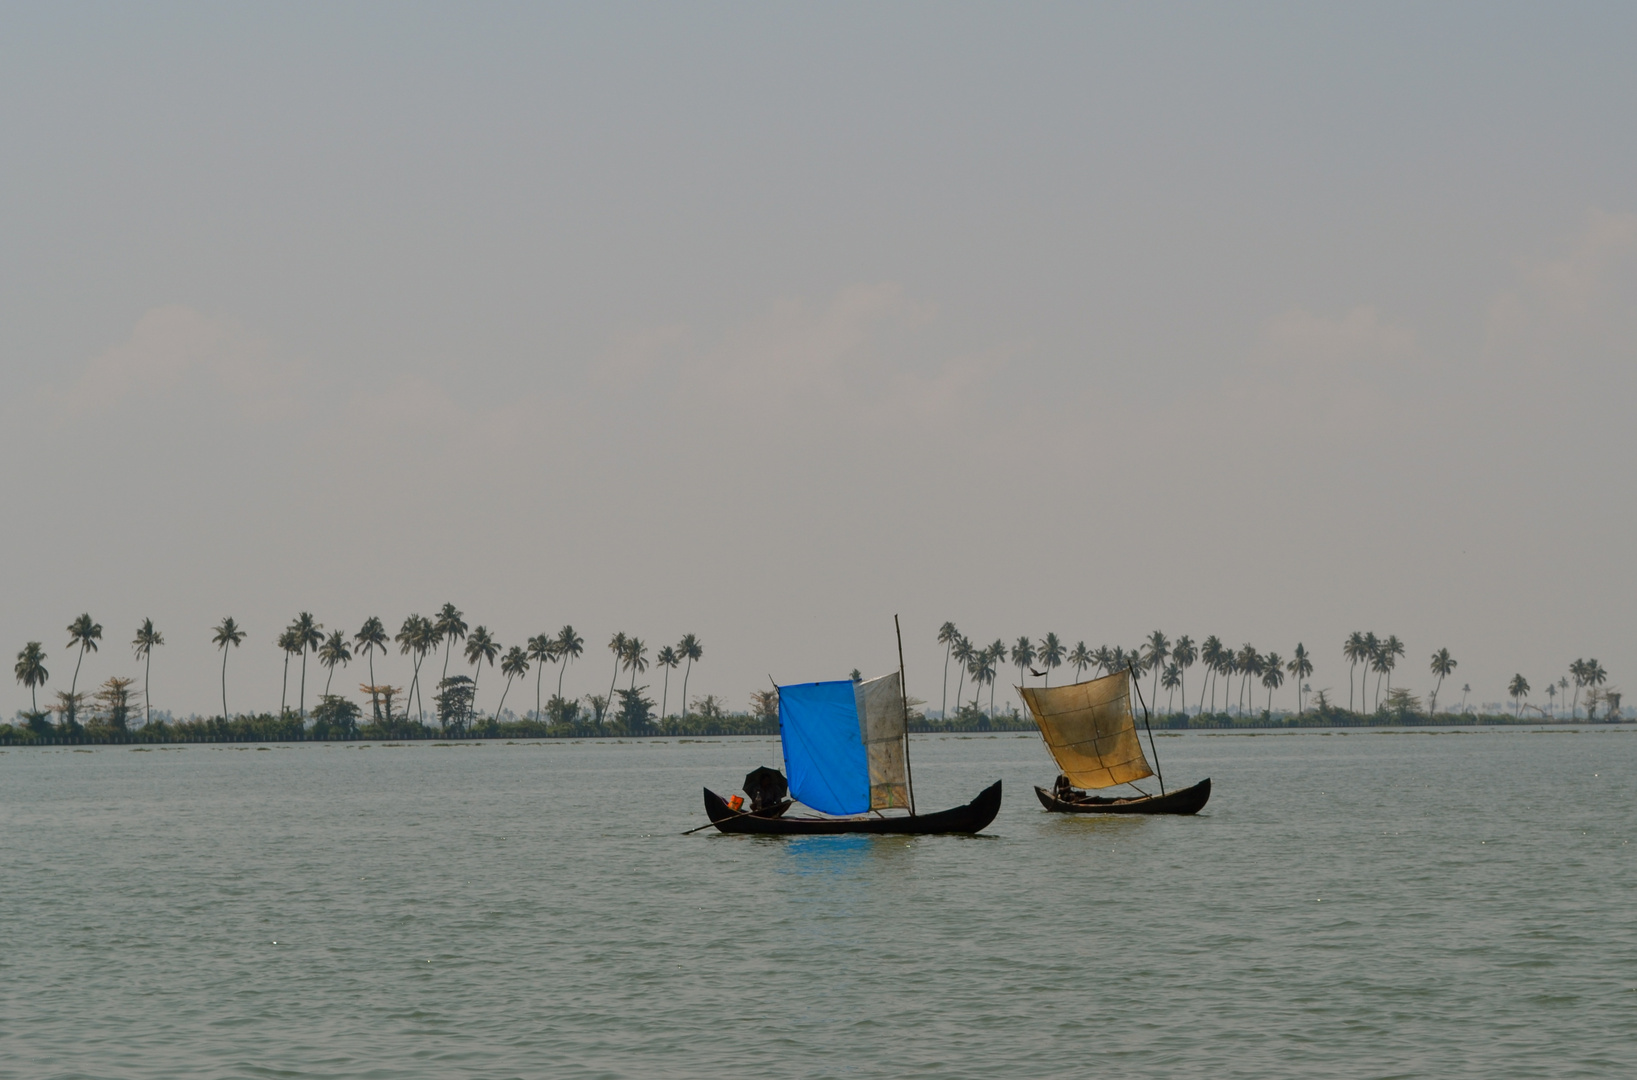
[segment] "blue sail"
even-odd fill
[[[787,778],[792,797],[823,813],[839,815],[864,813],[870,809],[870,773],[861,730],[854,683],[849,680],[779,686],[780,729]]]

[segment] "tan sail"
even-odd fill
[[[1121,672],[1101,678],[1061,687],[1017,689],[1038,724],[1048,748],[1063,773],[1076,788],[1099,790],[1153,775],[1135,731],[1127,672]]]
[[[900,674],[894,671],[889,675],[855,684],[855,699],[868,768],[871,809],[910,808],[908,765],[905,751],[906,717]]]

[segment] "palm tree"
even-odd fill
[[[957,694],[957,711],[960,709],[964,679],[976,655],[976,650],[964,635],[958,635],[952,647],[951,655],[958,665]]]
[[[943,674],[941,715],[947,717],[947,678],[949,663],[951,658],[953,645],[961,636],[958,630],[951,621],[946,621],[938,630],[937,641],[946,645],[946,660]]]
[[[393,639],[399,646],[400,655],[408,655],[412,657],[412,677],[405,703],[404,712],[406,716],[414,706],[414,700],[418,687],[418,672],[421,657],[419,651],[421,615],[411,614],[404,619],[399,631]]]
[[[1226,680],[1229,684],[1223,687],[1223,699],[1222,710],[1225,715],[1229,711],[1228,707],[1229,701],[1227,695],[1231,688],[1233,679],[1239,672],[1239,665],[1236,653],[1232,648],[1224,645],[1221,656],[1218,662],[1217,677],[1216,681]],[[1213,689],[1213,708],[1214,706],[1214,687]]]
[[[305,719],[304,696],[305,672],[306,659],[308,651],[316,651],[323,643],[325,639],[322,630],[322,625],[315,622],[313,616],[307,612],[300,612],[290,628],[295,634],[302,660],[301,666],[299,707],[301,716]]]
[[[1453,658],[1447,648],[1441,648],[1431,654],[1430,671],[1438,678],[1430,703],[1429,714],[1436,714],[1436,706],[1438,694],[1441,688],[1442,681],[1458,666],[1458,662]]]
[[[584,644],[583,638],[577,634],[571,625],[565,624],[559,631],[555,644],[560,669],[557,698],[561,699],[563,674],[568,663],[583,654]]]
[[[998,641],[994,644],[1001,646],[997,653],[993,646],[975,650],[968,662],[967,669],[974,681],[975,689],[974,705],[980,703],[982,687],[987,684],[992,684],[995,680],[997,662],[1005,659],[1005,648],[1002,642]],[[991,716],[993,708],[993,696],[991,696]]]
[[[1271,715],[1271,696],[1273,691],[1281,686],[1284,679],[1284,670],[1282,666],[1282,658],[1274,651],[1261,658],[1261,681],[1268,690],[1268,701],[1267,710]]]
[[[325,639],[318,649],[319,660],[328,670],[324,696],[329,697],[334,668],[338,664],[344,666],[350,662],[352,655],[344,633],[337,628]]]
[[[662,722],[667,717],[668,689],[668,679],[670,671],[681,664],[681,657],[672,646],[666,645],[659,650],[655,658],[655,662],[666,670],[662,695],[662,709],[661,718]]]
[[[451,603],[445,603],[434,622],[434,629],[439,639],[444,644],[445,658],[442,679],[448,679],[448,665],[453,642],[466,636],[468,628],[461,612]]]
[[[614,656],[614,666],[608,696],[609,707],[612,707],[615,683],[628,647],[628,638],[624,632],[617,632],[609,641],[607,647]]]
[[[1199,659],[1205,667],[1206,676],[1202,682],[1199,708],[1202,713],[1207,682],[1212,685],[1212,711],[1215,711],[1214,677],[1218,671],[1224,648],[1219,637],[1211,634],[1200,646]]]
[[[14,671],[17,681],[31,691],[31,711],[38,715],[37,698],[37,688],[45,684],[50,674],[43,664],[46,657],[40,642],[28,642],[23,650],[18,653]]]
[[[1515,674],[1509,684],[1508,691],[1510,696],[1514,697],[1515,707],[1515,716],[1521,716],[1521,700],[1529,694],[1531,688],[1527,680],[1520,674]]]
[[[536,664],[537,682],[537,706],[535,712],[536,723],[544,723],[544,715],[542,705],[541,682],[545,666],[557,658],[557,646],[555,640],[548,634],[543,633],[527,639],[528,658]]]
[[[95,652],[98,648],[97,643],[102,635],[102,627],[91,619],[87,612],[72,621],[67,628],[71,639],[65,647],[79,650],[75,669],[67,702],[67,715],[70,725],[74,720],[78,699],[75,692],[77,685],[77,677],[84,654],[87,650]]]
[[[1076,669],[1076,682],[1081,681],[1085,670],[1094,664],[1094,658],[1088,650],[1084,640],[1078,642],[1067,658],[1068,663]]]
[[[1391,677],[1396,665],[1397,658],[1405,656],[1406,652],[1404,644],[1394,635],[1389,635],[1387,639],[1381,643],[1381,650],[1385,660],[1386,687],[1388,692],[1392,692]]]
[[[1178,678],[1179,696],[1182,701],[1182,710],[1186,715],[1185,672],[1198,659],[1198,651],[1191,637],[1187,635],[1180,635],[1171,647],[1171,658],[1178,670]]]
[[[1019,669],[1019,686],[1025,683],[1025,671],[1028,665],[1032,664],[1036,657],[1035,649],[1030,639],[1026,636],[1020,636],[1011,648],[1011,662]]]
[[[683,695],[682,718],[686,719],[688,712],[687,686],[692,663],[700,659],[702,655],[702,644],[694,634],[690,633],[684,635],[677,645],[677,653],[685,660]]]
[[[634,636],[627,639],[625,653],[621,665],[631,672],[631,683],[629,691],[635,693],[635,679],[638,674],[647,670],[649,664],[647,658],[647,646],[638,638]]]
[[[287,687],[288,665],[290,657],[298,648],[295,632],[293,627],[282,632],[276,640],[276,645],[284,652],[284,660],[283,673],[281,684],[281,707],[280,716],[283,717],[287,711]]]
[[[1292,677],[1296,681],[1298,693],[1298,712],[1300,716],[1304,709],[1302,695],[1304,682],[1314,671],[1310,657],[1303,644],[1299,642],[1294,651],[1292,659],[1287,663],[1286,668]]]
[[[989,711],[989,715],[993,718],[995,705],[994,698],[997,679],[998,665],[1006,660],[1007,654],[1007,648],[1003,639],[998,638],[989,646],[987,651],[991,659],[987,669],[988,673],[987,682],[990,688],[991,697]]]
[[[1580,690],[1585,684],[1585,678],[1587,671],[1586,661],[1582,659],[1577,659],[1569,665],[1569,672],[1574,681],[1574,696],[1571,708],[1571,719],[1578,717],[1578,698]]]
[[[1243,715],[1249,690],[1250,680],[1261,673],[1261,656],[1252,644],[1246,642],[1235,656],[1236,669],[1241,676],[1241,692],[1239,700],[1240,715]]]
[[[1466,700],[1467,696],[1471,691],[1470,684],[1463,684],[1462,691],[1462,701],[1461,710],[1463,714],[1466,712]]]
[[[144,661],[145,666],[144,679],[145,726],[151,723],[151,699],[149,688],[151,669],[151,652],[153,648],[164,644],[163,636],[155,627],[152,618],[146,618],[138,629],[132,643],[136,657]]]
[[[1096,663],[1100,672],[1105,675],[1114,672],[1114,660],[1112,650],[1106,645],[1101,645],[1092,654],[1092,658]]]
[[[1063,664],[1066,653],[1066,648],[1064,644],[1055,633],[1049,632],[1041,641],[1037,653],[1037,658],[1045,671],[1045,686],[1049,687],[1051,672]]]
[[[478,677],[481,672],[482,662],[487,661],[492,667],[503,646],[492,638],[486,628],[480,625],[470,631],[470,635],[466,638],[465,657],[474,667],[472,697],[468,713],[468,722],[475,721],[475,707]]]
[[[1369,652],[1364,635],[1360,632],[1356,631],[1349,634],[1344,644],[1344,656],[1349,662],[1349,712],[1354,711],[1354,703],[1353,692],[1354,676],[1357,664],[1368,659]]]
[[[377,685],[373,670],[373,654],[378,651],[385,655],[389,638],[380,617],[370,616],[364,623],[354,637],[354,642],[368,661],[370,686]],[[379,695],[371,694],[374,721],[380,722],[381,718]]]
[[[1569,683],[1568,678],[1564,676],[1560,676],[1557,682],[1560,695],[1568,693]]]
[[[223,722],[229,719],[225,686],[225,671],[229,646],[238,647],[245,638],[245,634],[232,617],[225,617],[215,629],[215,635],[212,642],[223,651],[222,682],[223,706]]]
[[[498,722],[512,680],[527,673],[530,663],[528,654],[523,647],[514,645],[509,648],[501,662],[500,666],[507,679],[502,697],[494,715]]]
[[[1174,661],[1167,665],[1161,676],[1159,686],[1168,689],[1167,715],[1173,712],[1172,703],[1181,684],[1181,669]]]
[[[1549,699],[1548,716],[1555,721],[1555,699],[1558,693],[1558,689],[1556,683],[1549,681],[1546,685],[1546,692]]]
[[[1155,630],[1149,635],[1141,649],[1143,667],[1154,670],[1155,677],[1151,695],[1157,706],[1157,698],[1158,680],[1160,672],[1170,656],[1170,642],[1160,630]]]

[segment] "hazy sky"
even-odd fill
[[[1346,695],[1341,639],[1352,629],[1398,634],[1410,648],[1397,680],[1425,692],[1427,653],[1447,645],[1478,700],[1501,701],[1514,671],[1541,688],[1575,656],[1598,656],[1617,685],[1634,680],[1633,393],[1637,388],[1637,6],[1607,5],[933,5],[15,5],[0,7],[0,445],[6,528],[0,642],[44,641],[54,690],[73,672],[64,626],[87,610],[106,628],[80,684],[138,671],[127,643],[145,615],[166,634],[154,662],[155,704],[182,714],[220,707],[211,624],[230,613],[251,633],[227,669],[233,709],[277,708],[281,658],[272,638],[301,609],[346,630],[453,602],[507,645],[570,621],[589,641],[569,692],[606,691],[616,629],[658,646],[695,631],[706,647],[690,688],[742,706],[758,686],[890,669],[893,613],[903,615],[911,691],[938,704],[943,619],[983,642],[1025,634],[1130,646],[1151,629],[1316,654],[1314,685]],[[478,705],[492,709],[502,680],[485,669]],[[408,681],[396,654],[377,676]],[[28,698],[8,680],[5,715]]]

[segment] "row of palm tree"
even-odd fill
[[[1233,693],[1236,707],[1242,715],[1258,681],[1267,691],[1266,707],[1271,713],[1273,693],[1290,677],[1296,686],[1298,714],[1305,712],[1307,681],[1315,669],[1310,652],[1299,642],[1288,660],[1274,652],[1262,653],[1248,642],[1236,650],[1214,635],[1198,643],[1185,634],[1173,640],[1157,629],[1133,649],[1105,645],[1091,650],[1083,640],[1070,647],[1054,632],[1034,641],[1024,635],[1008,647],[1002,638],[987,645],[975,645],[950,621],[938,629],[937,641],[946,647],[941,708],[949,716],[948,674],[951,661],[957,664],[956,709],[962,708],[966,679],[973,680],[973,706],[981,703],[983,687],[988,687],[991,713],[998,667],[1008,660],[1017,670],[1020,685],[1030,676],[1042,678],[1048,688],[1054,671],[1067,664],[1079,680],[1088,670],[1099,676],[1125,670],[1151,677],[1148,698],[1157,705],[1159,689],[1168,690],[1167,711],[1180,699],[1186,711],[1186,674],[1198,662],[1204,669],[1197,708],[1201,712],[1216,712],[1218,686],[1226,679],[1221,707],[1226,711]],[[1343,655],[1349,665],[1349,711],[1381,708],[1384,692],[1390,708],[1419,707],[1418,701],[1403,691],[1393,691],[1392,680],[1398,660],[1406,654],[1406,646],[1397,636],[1354,631],[1343,642]],[[1608,675],[1596,659],[1576,661],[1569,666],[1569,675],[1548,686],[1548,694],[1567,693],[1572,676],[1575,693],[1574,716],[1581,688],[1602,686]],[[1429,670],[1435,681],[1427,711],[1435,713],[1443,683],[1459,665],[1447,647],[1430,654]],[[1520,674],[1508,689],[1518,701],[1530,690]],[[1463,684],[1462,710],[1471,687]],[[1604,693],[1605,705],[1610,695],[1618,702],[1618,691]],[[1376,675],[1374,687],[1369,686],[1369,675]]]
[[[1611,714],[1619,712],[1622,694],[1614,689],[1602,690],[1607,681],[1607,672],[1598,660],[1576,658],[1568,667],[1567,675],[1560,676],[1555,682],[1548,680],[1545,688],[1549,703],[1546,715],[1555,717],[1555,703],[1558,695],[1568,695],[1571,685],[1574,691],[1571,706],[1570,717],[1578,716],[1581,691],[1590,688],[1588,715],[1595,712],[1597,697],[1601,697]],[[1522,673],[1513,676],[1508,685],[1508,695],[1513,698],[1515,714],[1520,716],[1524,701],[1532,691],[1531,685]]]
[[[477,682],[484,664],[494,667],[498,656],[506,683],[494,714],[499,716],[513,681],[537,667],[536,716],[544,716],[541,680],[548,664],[558,663],[557,697],[561,699],[565,667],[584,653],[585,639],[570,625],[530,637],[525,645],[502,646],[485,626],[470,627],[459,609],[447,602],[435,617],[407,615],[396,635],[390,636],[380,617],[370,616],[350,639],[340,628],[327,633],[311,612],[302,611],[274,640],[284,654],[280,714],[288,713],[288,678],[292,658],[299,656],[297,716],[306,719],[305,680],[308,653],[314,654],[327,671],[323,698],[330,698],[335,670],[360,657],[368,663],[369,683],[360,689],[369,697],[378,721],[399,689],[376,683],[374,654],[386,654],[392,642],[413,663],[405,711],[416,710],[424,724],[426,712],[419,679],[426,656],[441,649],[444,655],[440,689],[452,685],[448,667],[457,643],[464,642],[462,653],[473,669],[467,719],[475,712]],[[69,691],[58,694],[66,722],[74,723],[81,698],[76,684],[85,652],[96,652],[104,630],[87,612],[70,622],[68,648],[76,651],[76,664]],[[653,659],[667,671],[662,716],[667,715],[669,673],[684,666],[682,698],[686,702],[691,666],[704,655],[699,637],[689,632],[674,646],[663,646]],[[31,640],[18,655],[14,671],[18,681],[30,690],[32,711],[39,714],[37,691],[50,680],[42,643]],[[621,631],[608,642],[615,659],[615,680],[622,667],[631,674],[630,693],[637,693],[636,676],[649,668],[647,644]],[[223,718],[230,716],[227,693],[228,652],[246,641],[246,631],[231,615],[212,628],[212,642],[222,653],[221,684]],[[166,642],[150,618],[143,620],[131,645],[144,666],[144,695],[150,722],[152,709],[148,686],[153,650]],[[615,695],[612,681],[608,697],[590,699],[605,705]]]

